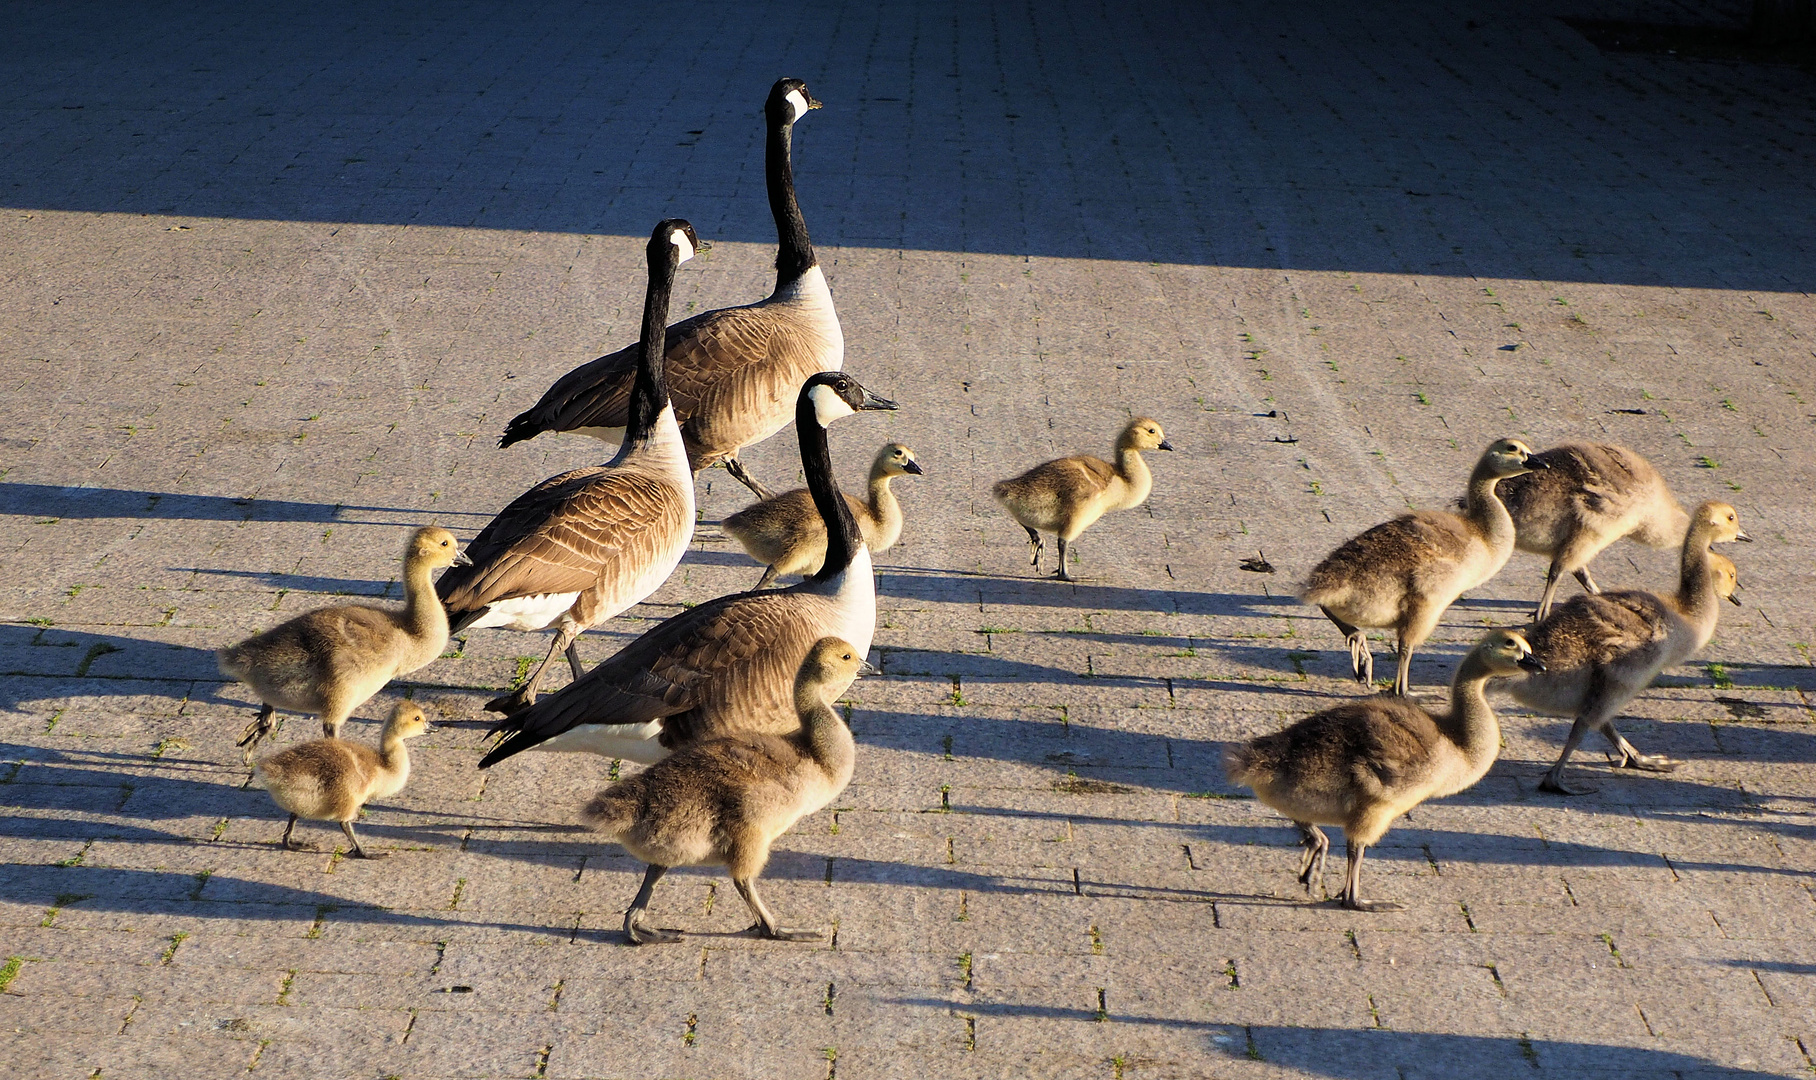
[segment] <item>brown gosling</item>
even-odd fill
[[[808,490],[801,487],[756,503],[725,518],[721,525],[755,560],[768,566],[753,589],[765,589],[781,576],[794,574],[809,575],[818,572],[826,557],[827,537],[825,526]],[[924,474],[912,448],[893,442],[881,447],[870,469],[867,501],[845,495],[866,545],[874,556],[887,550],[899,540],[904,521],[901,507],[889,484],[896,476]]]
[[[468,562],[452,533],[433,525],[416,530],[406,549],[404,561],[405,608],[398,610],[362,605],[344,605],[315,609],[216,653],[224,675],[249,685],[264,705],[243,734],[244,760],[250,765],[256,744],[275,728],[275,708],[321,716],[324,736],[336,737],[347,717],[394,678],[423,667],[443,654],[449,637],[449,622],[430,575],[436,569]]]
[[[1567,443],[1535,455],[1547,468],[1505,480],[1497,490],[1515,525],[1515,548],[1552,559],[1534,620],[1542,620],[1549,614],[1562,575],[1573,574],[1589,594],[1601,592],[1588,571],[1588,565],[1605,547],[1626,536],[1655,549],[1681,545],[1690,519],[1655,468],[1639,454],[1618,445]]]
[[[1714,501],[1701,504],[1691,516],[1682,549],[1679,587],[1675,595],[1663,596],[1644,590],[1626,590],[1576,597],[1556,607],[1549,617],[1524,631],[1548,671],[1510,683],[1509,690],[1518,702],[1540,713],[1575,718],[1561,755],[1539,784],[1541,790],[1570,796],[1589,792],[1565,786],[1562,773],[1569,759],[1587,733],[1599,730],[1619,756],[1617,767],[1656,772],[1676,771],[1684,762],[1661,755],[1640,754],[1615,728],[1612,722],[1626,704],[1667,667],[1683,662],[1707,644],[1718,625],[1720,599],[1733,599],[1736,580],[1732,562],[1710,550],[1711,543],[1751,540],[1740,528],[1734,507]]]
[[[1407,695],[1412,652],[1430,636],[1445,610],[1464,592],[1492,578],[1507,563],[1514,547],[1514,527],[1507,510],[1496,494],[1497,482],[1545,466],[1522,441],[1503,438],[1488,447],[1471,473],[1463,515],[1440,511],[1416,511],[1382,523],[1346,541],[1313,569],[1300,595],[1305,602],[1317,605],[1347,639],[1356,681],[1373,686],[1372,660],[1364,628],[1393,629],[1397,635],[1398,667],[1393,693]]]
[[[1545,670],[1520,632],[1502,629],[1489,632],[1464,658],[1453,678],[1449,713],[1433,714],[1403,698],[1377,696],[1353,701],[1306,717],[1281,731],[1227,749],[1224,763],[1231,782],[1252,788],[1258,800],[1292,820],[1299,829],[1305,852],[1298,880],[1310,891],[1321,880],[1329,841],[1318,825],[1337,825],[1343,828],[1347,844],[1347,876],[1338,900],[1346,908],[1363,911],[1397,910],[1404,905],[1361,898],[1360,869],[1366,847],[1378,842],[1395,819],[1426,800],[1451,795],[1471,787],[1486,774],[1499,753],[1501,729],[1484,692],[1489,679]]]
[[[1139,453],[1146,450],[1174,450],[1158,422],[1140,416],[1127,424],[1116,441],[1114,465],[1091,455],[1078,455],[1049,461],[993,486],[994,497],[1027,532],[1031,552],[1030,565],[1038,571],[1044,547],[1041,532],[1056,534],[1059,564],[1055,577],[1071,582],[1067,556],[1068,545],[1107,511],[1129,509],[1143,504],[1152,490],[1152,474]]]
[[[359,743],[333,738],[311,740],[260,759],[254,773],[279,807],[291,814],[280,844],[288,851],[301,848],[291,840],[298,818],[339,821],[356,858],[371,859],[386,857],[387,853],[368,853],[361,845],[352,824],[368,801],[391,797],[405,786],[411,773],[406,741],[432,730],[421,709],[407,700],[394,707],[383,731],[379,751]]]
[[[757,892],[755,883],[768,858],[772,842],[805,816],[824,808],[846,787],[853,773],[855,750],[852,734],[832,706],[865,666],[859,651],[838,637],[817,640],[799,669],[793,690],[801,729],[786,736],[746,732],[689,745],[640,773],[600,791],[580,814],[583,821],[649,864],[643,883],[625,916],[624,931],[634,944],[678,941],[680,931],[646,926],[644,919],[654,887],[670,867],[681,865],[724,865],[758,922],[753,928],[776,940],[804,941],[821,939],[821,932],[782,928]]]

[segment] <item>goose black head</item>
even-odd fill
[[[877,410],[894,410],[898,408],[896,403],[872,393],[862,386],[856,379],[841,371],[818,372],[805,382],[801,391],[801,400],[811,404],[814,417],[822,428],[829,427],[833,421],[858,411]]]
[[[765,115],[769,122],[786,126],[799,121],[809,110],[821,108],[823,103],[814,98],[803,81],[795,78],[781,78],[774,84],[765,105]]]
[[[691,224],[684,219],[675,218],[664,220],[658,223],[652,233],[647,252],[652,259],[666,259],[671,248],[678,253],[678,263],[686,262],[697,254],[711,249],[711,245],[700,240]]]

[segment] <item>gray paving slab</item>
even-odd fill
[[[988,1078],[1758,1077],[1816,1069],[1815,757],[1816,485],[1816,108],[1807,67],[1598,51],[1567,19],[1738,24],[1736,0],[1551,0],[1539,5],[992,4],[592,5],[18,6],[0,66],[0,760],[0,1051],[21,1076]],[[524,486],[603,454],[567,436],[495,450],[501,425],[573,365],[632,340],[640,314],[643,236],[658,217],[686,215],[715,247],[676,282],[676,315],[760,298],[773,278],[757,105],[777,75],[801,75],[827,104],[796,131],[799,193],[845,325],[849,371],[904,406],[833,430],[843,476],[889,439],[912,444],[928,473],[898,485],[909,527],[878,565],[877,675],[850,691],[860,757],[851,789],[778,842],[766,890],[789,920],[827,929],[823,945],[762,943],[722,873],[677,870],[655,898],[685,944],[632,950],[618,932],[640,868],[574,821],[611,762],[534,753],[478,773],[485,702],[547,644],[484,630],[361,708],[348,733],[364,740],[405,695],[439,715],[405,791],[368,810],[361,832],[388,862],[346,860],[337,830],[305,827],[306,852],[277,851],[284,816],[248,783],[235,746],[254,699],[218,675],[210,650],[318,604],[397,601],[402,538],[427,521],[469,536]],[[1566,725],[1505,706],[1502,757],[1476,789],[1409,814],[1368,857],[1370,888],[1407,910],[1357,916],[1298,886],[1292,829],[1222,777],[1222,747],[1356,694],[1337,635],[1292,585],[1339,540],[1404,508],[1447,505],[1489,440],[1618,440],[1654,460],[1683,500],[1728,499],[1758,542],[1734,551],[1744,590],[1706,651],[1633,701],[1623,731],[1690,764],[1671,776],[1619,776],[1592,750],[1575,767],[1600,791],[1566,803],[1535,790]],[[1107,448],[1130,414],[1159,418],[1180,452],[1154,455],[1154,496],[1081,537],[1075,585],[1037,579],[989,484],[1048,456]],[[700,478],[701,529],[674,579],[579,646],[594,661],[668,615],[758,576],[717,524],[746,494],[716,471]],[[1437,688],[1482,628],[1523,620],[1544,566],[1524,554],[1452,609],[1412,666],[1416,685]],[[1595,563],[1604,588],[1668,587],[1674,555],[1621,543]],[[771,485],[802,480],[790,431],[746,455]],[[291,717],[279,745],[315,734]]]

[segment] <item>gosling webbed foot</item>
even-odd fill
[[[1308,893],[1314,892],[1314,883],[1321,881],[1329,845],[1328,837],[1314,826],[1301,826],[1302,840],[1301,845],[1305,850],[1298,879]]]
[[[367,860],[377,860],[391,857],[391,852],[369,852],[361,847],[355,847],[352,853],[352,857]]]
[[[1574,788],[1567,785],[1563,782],[1561,774],[1555,771],[1548,771],[1537,786],[1538,790],[1565,796],[1582,796],[1596,793],[1597,788]]]
[[[1685,761],[1660,754],[1647,754],[1632,752],[1626,754],[1616,763],[1616,767],[1656,773],[1665,773],[1677,771],[1685,765]]]
[[[1338,898],[1341,906],[1346,909],[1363,912],[1387,912],[1405,910],[1405,905],[1397,902],[1382,900],[1365,900],[1353,898],[1346,893]]]
[[[752,925],[747,931],[757,936],[779,941],[802,942],[825,940],[825,935],[823,931],[779,927],[766,927],[759,922]]]
[[[1057,580],[1068,582],[1076,581],[1069,573],[1063,565],[1060,569],[1055,572],[1053,576]]]
[[[636,945],[674,943],[682,940],[682,933],[679,929],[651,927],[639,921],[634,922],[627,919],[625,926],[625,932],[631,943]]]

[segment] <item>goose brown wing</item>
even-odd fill
[[[565,473],[536,486],[506,507],[467,548],[474,566],[453,568],[438,581],[438,591],[450,612],[473,611],[503,600],[543,594],[583,591],[597,582],[601,571],[617,559],[645,566],[661,539],[662,529],[625,527],[659,523],[669,516],[665,511],[680,504],[671,486],[640,470],[598,467]]]
[[[671,385],[684,386],[695,402],[684,427],[691,446],[710,452],[731,452],[772,432],[790,419],[801,383],[824,367],[825,359],[802,329],[790,324],[784,313],[772,307],[759,306],[726,312],[737,317],[717,321],[709,332],[698,333],[689,343],[684,375],[671,374]]]
[[[509,733],[482,761],[482,768],[583,724],[626,725],[664,720],[660,743],[671,748],[690,744],[708,735],[741,729],[739,719],[749,720],[752,730],[786,725],[777,718],[795,719],[792,694],[793,679],[810,646],[821,634],[819,610],[827,604],[822,598],[796,590],[733,594],[686,611],[655,627],[563,689],[498,722],[491,730]]]

